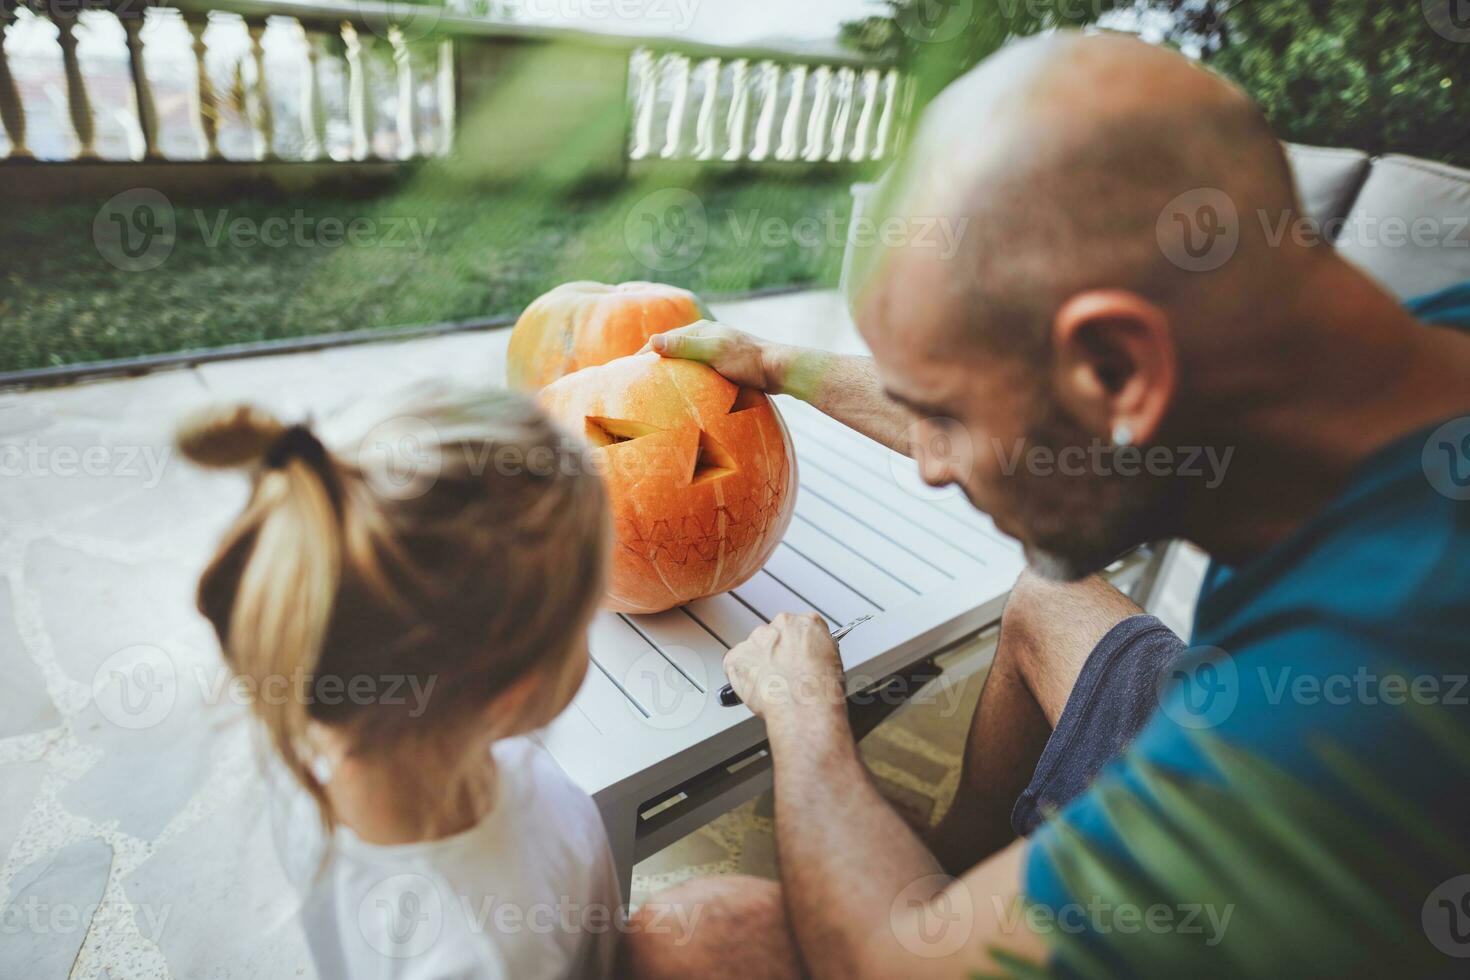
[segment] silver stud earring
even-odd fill
[[[1112,443],[1115,448],[1121,448],[1129,446],[1133,443],[1133,433],[1130,426],[1125,423],[1117,423],[1112,430]]]

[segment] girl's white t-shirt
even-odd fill
[[[494,808],[479,824],[452,837],[391,847],[366,843],[344,827],[337,830],[333,855],[325,869],[306,878],[300,915],[321,980],[454,980],[458,978],[511,978],[515,980],[610,977],[624,909],[605,831],[593,802],[534,740],[523,737],[500,741],[492,747],[498,782]]]

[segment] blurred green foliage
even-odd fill
[[[1355,147],[1373,153],[1400,152],[1470,167],[1470,22],[1456,33],[1451,22],[1431,25],[1426,10],[1437,6],[1448,11],[1453,0],[1424,5],[1414,0],[1387,2],[1380,0],[1258,0],[1234,5],[1219,19],[1220,43],[1208,63],[1243,86],[1264,107],[1279,135],[1291,141],[1322,145]]]
[[[919,105],[1010,37],[1097,20],[1121,24],[1142,19],[1163,30],[1164,41],[1198,53],[1211,67],[1237,82],[1261,104],[1281,138],[1311,144],[1355,147],[1373,153],[1404,153],[1470,167],[1470,20],[1453,17],[1463,0],[1398,0],[1236,0],[1092,0],[1086,4],[1061,0],[880,0],[884,12],[843,25],[842,39],[852,47],[894,58],[920,74]]]

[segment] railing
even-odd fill
[[[123,2],[104,8],[34,11],[22,7],[4,12],[5,57],[0,57],[0,113],[11,159],[252,161],[399,160],[447,153],[452,144],[455,87],[453,47],[448,36],[416,37],[393,19],[360,16],[360,8],[309,8],[283,4],[182,3],[169,8]],[[47,110],[46,72],[47,34],[53,35],[65,84],[66,120],[53,119],[44,154],[36,154],[28,138],[28,114]],[[86,34],[97,57],[85,71],[78,36]],[[31,70],[26,76],[13,69],[18,49],[30,52]],[[123,44],[122,58],[107,57],[107,41]],[[98,124],[106,121],[105,146]]]
[[[817,57],[786,51],[732,51],[714,46],[643,40],[464,16],[442,7],[399,3],[269,0],[177,0],[165,8],[144,0],[30,0],[23,6],[0,0],[0,117],[5,161],[86,162],[394,162],[448,154],[454,146],[464,58],[496,46],[565,41],[613,57],[626,89],[627,160],[842,163],[884,159],[895,143],[909,88],[898,71],[854,57]]]
[[[761,162],[766,160],[840,163],[884,159],[890,151],[910,88],[897,70],[864,65],[789,63],[768,59],[705,57],[700,60],[679,52],[660,54],[642,47],[630,57],[629,71],[633,118],[629,150],[630,159],[681,159]]]

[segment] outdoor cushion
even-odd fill
[[[1376,160],[1365,184],[1353,203],[1336,242],[1339,252],[1375,277],[1398,296],[1405,298],[1429,293],[1470,279],[1470,171],[1407,156],[1386,156]]]
[[[1321,147],[1284,143],[1306,216],[1318,227],[1336,227],[1336,222],[1343,218],[1368,172],[1370,157],[1365,153],[1354,149]]]

